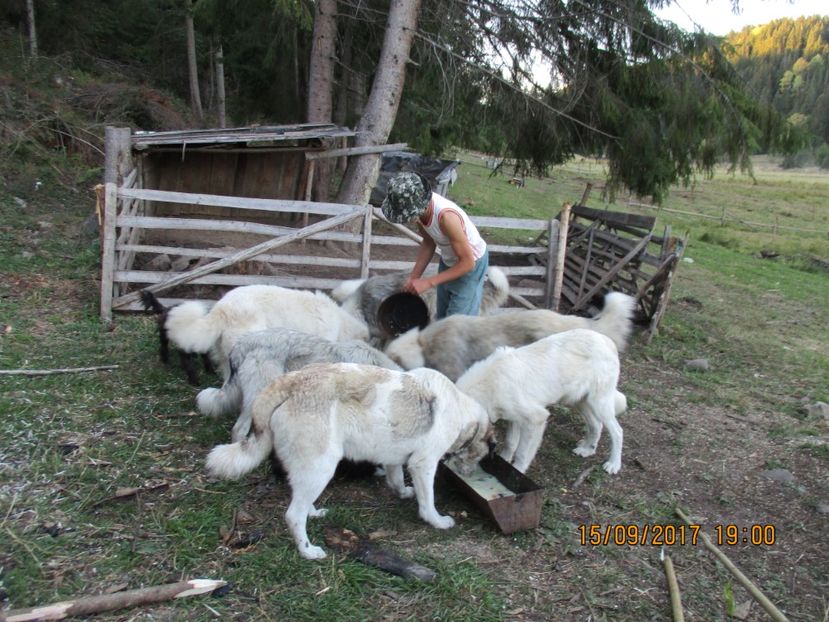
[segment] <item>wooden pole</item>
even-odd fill
[[[568,230],[572,205],[571,203],[564,203],[560,216],[559,233],[556,264],[551,309],[557,311],[559,307],[562,292]]]
[[[548,224],[548,246],[547,263],[545,277],[545,308],[552,308],[553,300],[553,294],[556,263],[558,255],[559,229],[560,223],[556,218],[551,218]]]
[[[13,375],[36,376],[41,376],[68,373],[76,373],[116,369],[120,366],[118,365],[107,365],[105,366],[99,366],[76,368],[63,368],[38,370],[34,369],[22,369],[0,370],[0,375]]]
[[[704,546],[716,556],[716,557],[771,617],[776,622],[789,622],[785,615],[746,577],[720,549],[715,546],[708,535],[700,530],[700,534]],[[687,515],[678,507],[675,510],[676,514],[687,524],[692,524]]]
[[[133,169],[131,154],[131,128],[108,126],[105,129],[105,152],[104,175],[104,183],[110,183],[121,184],[126,174]]]
[[[672,613],[674,622],[684,622],[684,615],[682,607],[678,583],[671,558],[665,553],[664,546],[659,554],[664,564],[670,597]]]
[[[116,259],[115,255],[117,187],[115,183],[110,182],[105,184],[105,193],[103,227],[102,266],[100,312],[102,320],[108,324],[112,322],[113,279]]]
[[[73,616],[82,616],[129,607],[156,603],[178,598],[207,594],[227,584],[224,580],[194,579],[176,583],[96,596],[85,596],[70,600],[37,607],[0,612],[0,622],[29,622],[47,620],[58,620]]]
[[[371,246],[373,211],[373,207],[367,204],[365,212],[363,228],[363,236],[360,273],[360,278],[365,279],[369,278],[369,270]]]

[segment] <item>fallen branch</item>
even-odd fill
[[[119,365],[108,365],[104,366],[100,366],[76,368],[65,368],[38,370],[28,369],[0,370],[0,375],[13,375],[36,376],[41,376],[68,373],[76,373],[115,369],[119,368]]]
[[[579,487],[593,471],[595,467],[595,465],[588,467],[581,472],[577,477],[571,486],[572,489],[575,489]]]
[[[705,547],[710,550],[738,581],[760,605],[771,617],[776,622],[789,622],[785,615],[743,574],[719,548],[715,546],[708,535],[700,530],[700,536]],[[678,507],[675,510],[676,514],[688,525],[692,524],[687,515]]]
[[[367,565],[373,566],[390,573],[407,578],[413,578],[423,581],[433,581],[436,577],[436,573],[430,569],[405,559],[394,553],[380,548],[348,529],[326,528],[325,533],[326,543],[333,548]]]
[[[678,583],[671,558],[665,552],[664,546],[660,552],[660,557],[664,564],[670,596],[672,613],[674,622],[684,622],[684,615],[682,607]]]
[[[181,598],[209,593],[226,585],[224,580],[195,579],[171,584],[137,589],[111,594],[80,597],[76,599],[37,607],[0,612],[0,622],[37,622],[43,620],[58,620],[73,616],[81,616],[128,607],[157,603],[175,598]]]

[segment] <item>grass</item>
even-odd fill
[[[715,448],[702,445],[681,414],[688,410],[712,414],[708,422],[765,415],[773,423],[759,429],[772,450],[757,461],[799,470],[828,462],[826,423],[801,414],[801,399],[829,401],[829,280],[826,273],[796,260],[805,257],[829,258],[826,236],[762,231],[734,223],[723,225],[658,211],[658,225],[691,232],[686,263],[682,263],[659,335],[648,345],[637,343],[624,362],[623,384],[632,405],[630,428],[654,418],[674,425],[666,433],[654,423],[653,437],[633,436],[622,476],[613,478],[596,468],[575,492],[570,484],[586,464],[568,451],[578,436],[579,418],[562,410],[546,433],[544,456],[530,474],[548,490],[540,530],[501,537],[470,506],[439,485],[437,506],[458,518],[457,528],[439,533],[418,519],[415,505],[392,498],[375,480],[337,480],[322,495],[331,515],[310,525],[311,540],[321,544],[325,525],[352,529],[362,534],[384,531],[378,543],[438,572],[436,583],[409,582],[336,554],[317,564],[300,559],[282,521],[289,490],[263,467],[238,483],[206,481],[201,468],[207,449],[225,440],[230,421],[208,421],[192,414],[194,392],[180,374],[157,363],[155,325],[150,317],[118,315],[112,332],[97,320],[98,238],[82,236],[80,226],[95,204],[88,188],[70,191],[60,184],[36,192],[31,182],[43,173],[34,168],[8,178],[0,193],[0,266],[0,328],[0,370],[119,365],[111,371],[33,377],[0,375],[0,533],[0,590],[14,608],[42,604],[123,585],[132,588],[199,576],[228,579],[234,586],[226,596],[167,603],[135,612],[139,619],[204,620],[216,618],[278,620],[475,620],[534,619],[557,612],[557,619],[643,620],[664,617],[663,579],[648,551],[579,545],[576,525],[592,522],[674,522],[672,507],[704,493],[687,491],[696,481],[705,487],[721,487],[723,474],[715,469],[660,483],[669,468],[641,472],[634,459],[650,441],[678,461],[689,452],[703,462]],[[738,218],[774,221],[774,209],[795,224],[825,228],[829,214],[827,178],[757,168],[757,182],[724,176],[702,181],[694,190],[677,189],[664,207],[714,213],[724,203]],[[473,213],[548,219],[567,201],[579,200],[587,180],[595,184],[590,206],[628,210],[626,204],[601,202],[601,164],[583,160],[518,189],[487,170],[473,154],[461,154],[464,164],[451,195]],[[675,559],[689,607],[701,619],[724,619],[723,575],[697,551]],[[236,535],[261,532],[262,539],[247,548],[225,547],[222,538],[240,509],[250,517]],[[748,516],[752,510],[738,488],[712,496],[711,507]],[[801,617],[784,584],[766,584],[776,600],[787,603],[792,620],[814,619],[821,605],[807,601]],[[710,373],[688,372],[683,361],[703,356],[712,361]],[[828,491],[817,484],[807,494],[810,509],[826,501]],[[800,531],[785,538],[806,538],[817,532],[807,515]],[[765,572],[769,564],[744,557],[750,571]],[[757,251],[772,248],[782,253],[779,259],[758,259]],[[807,566],[813,585],[827,579],[818,567]],[[115,612],[95,619],[120,621],[130,614]],[[127,487],[141,492],[119,498]],[[746,599],[735,589],[736,603]]]

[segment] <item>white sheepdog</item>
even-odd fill
[[[197,408],[202,414],[213,417],[234,413],[240,414],[232,431],[232,441],[242,440],[249,433],[252,405],[255,398],[271,381],[284,374],[317,363],[350,362],[378,366],[398,370],[402,369],[382,352],[361,341],[333,342],[317,336],[288,329],[276,328],[262,331],[249,332],[239,337],[229,353],[230,375],[221,388],[206,388],[197,395]]]
[[[520,471],[525,472],[534,458],[541,443],[549,414],[548,407],[554,405],[575,406],[585,421],[585,436],[574,449],[575,454],[585,457],[594,455],[603,427],[607,427],[611,441],[610,458],[602,465],[608,473],[617,474],[621,468],[623,432],[615,417],[626,409],[627,399],[617,389],[620,367],[616,346],[609,338],[592,330],[576,329],[552,335],[520,348],[499,348],[489,357],[474,364],[457,382],[458,388],[478,401],[487,409],[491,421],[502,419],[509,422],[505,444],[500,454]]]
[[[227,355],[238,337],[247,332],[277,327],[288,328],[315,335],[334,341],[347,340],[368,340],[367,325],[343,310],[329,297],[322,293],[264,285],[253,285],[235,288],[223,296],[210,310],[201,301],[190,301],[169,309],[164,326],[168,338],[182,351],[200,353],[210,352],[212,358],[221,371],[224,379],[229,375]]]
[[[313,365],[278,378],[261,392],[252,406],[252,433],[240,442],[214,447],[207,459],[207,469],[213,477],[238,478],[256,467],[273,449],[287,473],[293,495],[285,516],[300,553],[304,558],[317,559],[325,557],[325,551],[309,541],[306,529],[307,518],[322,515],[324,510],[315,508],[314,503],[332,478],[340,459],[366,460],[384,465],[388,485],[402,498],[416,497],[421,518],[436,528],[447,529],[454,525],[453,518],[438,513],[434,505],[434,479],[439,460],[447,453],[457,458],[460,469],[468,473],[488,453],[492,427],[486,412],[480,404],[460,391],[441,374],[429,369],[399,372],[372,366],[341,363]],[[403,470],[406,464],[414,487],[405,486]]]

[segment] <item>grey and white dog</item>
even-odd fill
[[[391,295],[399,292],[409,276],[409,272],[396,272],[373,276],[367,279],[346,280],[331,292],[331,297],[340,304],[342,308],[369,326],[370,342],[378,347],[384,347],[386,338],[381,331],[378,322],[378,311],[382,302]],[[504,304],[507,300],[510,286],[506,275],[499,267],[490,266],[487,272],[480,309],[480,315],[487,315]],[[429,310],[430,319],[434,320],[436,308],[436,290],[433,288],[421,294]]]
[[[605,296],[605,303],[601,312],[594,318],[560,314],[546,309],[524,310],[481,317],[454,315],[435,322],[423,329],[414,328],[393,340],[385,348],[386,354],[405,369],[428,367],[440,371],[455,382],[474,363],[487,357],[501,346],[520,347],[556,333],[579,328],[591,329],[607,336],[614,342],[618,351],[623,351],[633,327],[632,320],[636,304],[635,298],[620,292],[611,292]]]
[[[221,389],[209,388],[202,390],[197,397],[197,408],[202,414],[213,417],[239,412],[239,416],[232,430],[232,440],[236,442],[247,436],[250,428],[252,404],[259,393],[275,378],[315,363],[328,363],[349,362],[377,366],[399,371],[401,368],[382,352],[359,340],[333,342],[317,336],[289,329],[274,328],[267,330],[250,332],[240,336],[229,353],[230,374]]]

